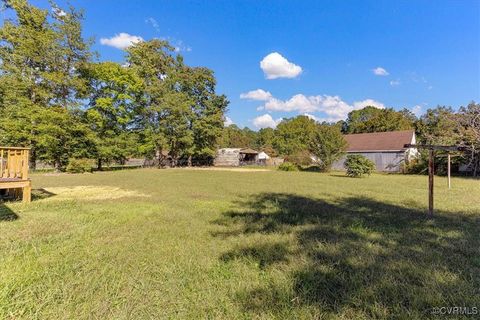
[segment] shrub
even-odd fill
[[[344,165],[347,170],[347,175],[351,177],[360,177],[365,174],[370,175],[375,169],[375,165],[372,161],[365,157],[361,155],[348,155],[345,161]]]
[[[289,155],[285,158],[286,161],[294,164],[297,166],[308,166],[312,164],[312,158],[310,152],[307,150],[301,150]]]
[[[298,171],[299,169],[297,165],[293,163],[289,162],[285,162],[279,165],[278,170],[283,171]]]
[[[93,165],[93,161],[90,159],[78,159],[72,158],[71,160],[70,158],[66,168],[66,172],[71,173],[79,173],[92,172]]]

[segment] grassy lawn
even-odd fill
[[[82,175],[34,175],[35,200],[30,204],[12,203],[0,204],[0,319],[112,319],[207,318],[230,319],[270,318],[367,319],[415,319],[436,318],[431,312],[433,307],[467,306],[480,308],[480,180],[453,178],[453,190],[447,190],[445,178],[436,178],[436,218],[426,219],[427,176],[376,175],[360,179],[347,178],[338,173],[326,174],[303,172],[231,172],[225,171],[140,169]]]

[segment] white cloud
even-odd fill
[[[420,117],[422,114],[422,106],[420,105],[416,105],[409,110],[414,114],[416,115],[414,116]]]
[[[373,73],[378,76],[386,76],[390,74],[385,70],[385,69],[381,67],[376,67],[378,68],[372,69],[372,71]]]
[[[307,113],[302,114],[305,116],[306,116],[311,119],[315,121],[317,121],[318,118],[314,115]]]
[[[277,52],[273,52],[264,57],[262,61],[260,62],[260,66],[264,73],[267,79],[288,78],[294,78],[301,74],[302,70],[301,67],[290,62],[285,58]]]
[[[226,127],[230,126],[230,125],[234,124],[233,120],[227,116],[225,116],[224,125]]]
[[[262,90],[263,89],[259,89],[251,91],[250,91],[246,93],[242,93],[240,96],[241,99],[247,99],[261,101],[266,101],[272,98],[272,96],[270,92]]]
[[[114,47],[118,49],[125,49],[134,44],[143,41],[143,38],[139,36],[131,35],[127,33],[120,33],[110,38],[101,38],[100,40],[100,44]]]
[[[150,17],[145,20],[145,23],[152,25],[153,28],[158,32],[160,32],[160,28],[158,23],[157,20],[152,17]]]
[[[264,114],[264,115],[257,117],[254,120],[253,118],[253,123],[255,127],[259,129],[264,128],[270,127],[271,128],[275,128],[279,122],[280,123],[282,120],[282,118],[275,120],[268,114]]]
[[[354,103],[354,109],[360,109],[364,108],[368,106],[372,106],[380,109],[384,109],[385,107],[385,105],[379,102],[372,99],[364,99],[366,100],[355,102]]]
[[[400,80],[396,79],[398,80],[394,80],[390,81],[390,85],[393,86],[399,86],[401,84]]]
[[[266,101],[264,105],[256,109],[281,112],[298,112],[302,114],[311,115],[316,112],[324,113],[325,117],[317,118],[317,121],[335,122],[346,118],[349,112],[363,108],[367,106],[372,106],[383,109],[385,105],[372,99],[368,99],[361,101],[356,101],[351,105],[342,100],[339,96],[320,95],[314,96],[306,96],[302,94],[297,94],[286,100],[281,100],[273,97]]]

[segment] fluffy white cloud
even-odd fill
[[[385,69],[381,67],[378,67],[372,70],[375,75],[380,76],[385,76],[389,75],[389,74]]]
[[[272,96],[270,92],[262,90],[263,89],[259,89],[251,91],[250,91],[246,93],[242,93],[240,96],[241,99],[247,99],[261,101],[266,101],[272,98]]]
[[[233,120],[227,116],[225,116],[224,125],[226,127],[230,126],[230,125],[234,124]]]
[[[345,119],[349,112],[369,106],[372,106],[383,109],[385,105],[372,99],[368,99],[361,101],[356,101],[351,105],[342,100],[339,96],[320,95],[314,96],[306,96],[302,94],[297,94],[287,100],[281,100],[273,97],[266,101],[264,105],[258,108],[257,110],[263,110],[283,112],[295,112],[295,111],[308,116],[313,116],[312,113],[319,112],[324,113],[325,117],[316,118],[317,121],[321,121],[334,122],[340,120]]]
[[[354,105],[354,109],[360,109],[364,108],[368,106],[372,106],[380,109],[384,109],[385,107],[385,105],[379,102],[372,99],[364,99],[366,100],[355,102],[354,101],[353,107]]]
[[[118,49],[125,49],[134,44],[143,41],[143,37],[131,35],[127,33],[120,33],[110,38],[101,38],[100,40],[100,44],[114,47]]]
[[[273,52],[264,57],[262,61],[260,62],[260,66],[264,73],[267,79],[288,78],[294,78],[298,76],[302,71],[301,67],[290,62],[285,58],[277,52]]]
[[[268,114],[264,114],[264,115],[257,117],[254,120],[253,118],[253,123],[255,127],[259,129],[264,128],[270,127],[271,128],[275,128],[279,122],[280,123],[282,120],[282,118],[275,120]]]

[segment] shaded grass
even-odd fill
[[[367,179],[348,179],[325,174],[302,172],[238,172],[143,169],[82,175],[33,176],[34,189],[42,189],[32,204],[8,203],[2,207],[18,216],[16,220],[0,220],[0,318],[83,319],[205,318],[232,319],[257,318],[342,318],[346,319],[389,318],[433,318],[430,308],[438,306],[479,306],[480,270],[480,184],[478,180],[453,178],[453,190],[447,191],[445,179],[437,178],[436,203],[438,210],[434,220],[425,219],[426,203],[426,177],[420,176],[374,175]]]

